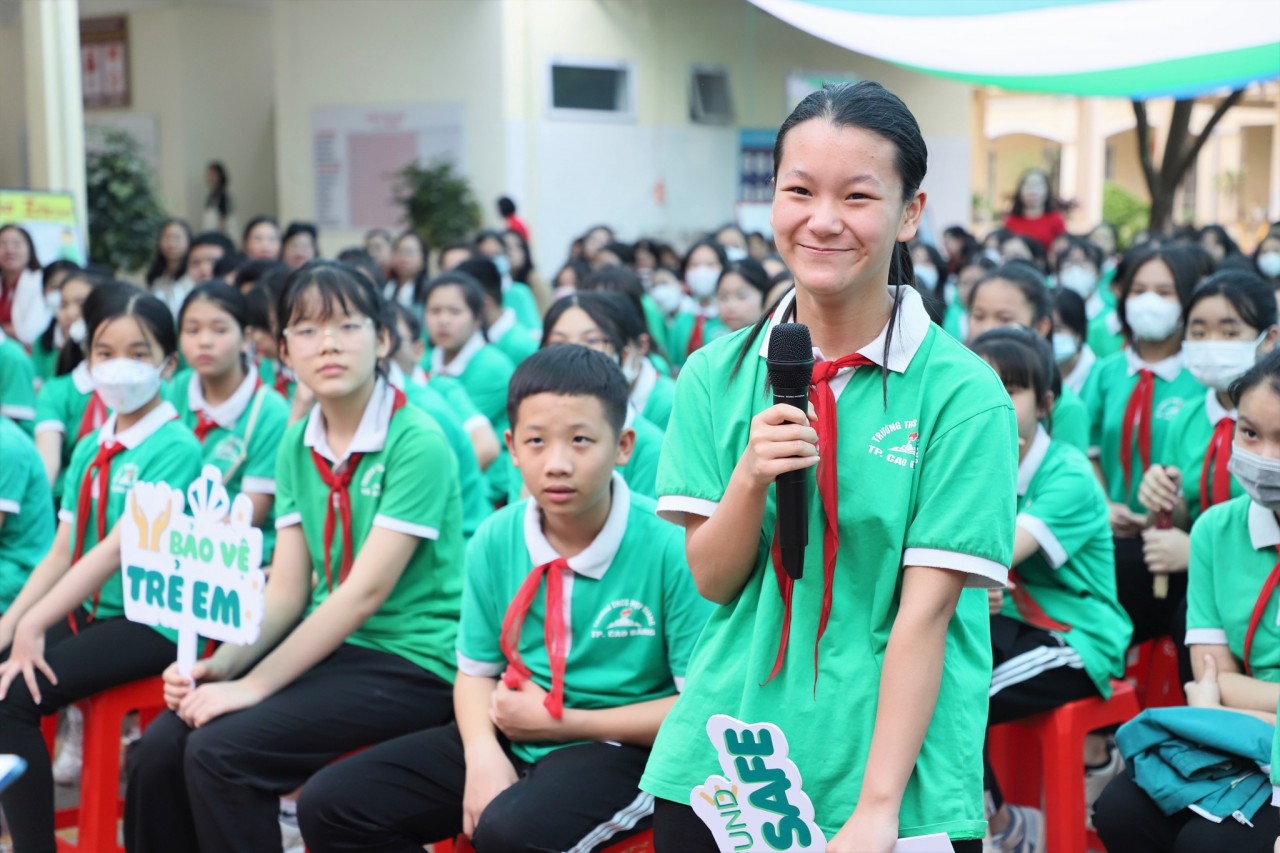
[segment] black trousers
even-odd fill
[[[1168,574],[1169,584],[1167,598],[1157,599],[1153,591],[1155,577],[1147,567],[1143,553],[1142,537],[1114,538],[1117,592],[1120,603],[1132,621],[1134,630],[1131,642],[1137,644],[1156,637],[1171,636],[1177,645],[1182,646],[1185,632],[1185,603],[1188,573]],[[1180,603],[1184,609],[1179,611]]]
[[[1229,818],[1217,824],[1185,809],[1167,817],[1149,796],[1124,773],[1112,780],[1094,806],[1094,825],[1107,850],[1117,853],[1206,853],[1210,851],[1230,851],[1234,853],[1271,853],[1275,841],[1280,832],[1280,810],[1265,803],[1253,818],[1251,828]]]
[[[0,795],[16,853],[54,853],[56,847],[54,828],[54,790],[50,758],[40,728],[41,718],[88,696],[145,677],[157,675],[176,659],[176,645],[154,629],[119,618],[88,621],[82,609],[74,614],[80,631],[73,634],[67,621],[62,619],[46,632],[45,658],[59,681],[56,686],[37,670],[36,678],[43,701],[36,705],[21,675],[12,682],[4,700],[0,702],[0,753],[17,754],[27,762],[27,772]]]
[[[456,723],[397,738],[324,769],[306,784],[298,801],[299,824],[310,853],[421,853],[422,845],[455,837],[462,829],[462,803],[465,784],[465,758]],[[493,799],[482,814],[471,842],[478,853],[515,853],[519,851],[586,851],[598,849],[648,828],[654,799],[637,788],[650,752],[647,748],[603,743],[591,743],[562,747],[532,765],[513,756],[506,741],[502,743],[518,774],[518,781]]]
[[[655,799],[654,826],[654,841],[655,853],[720,853],[710,830],[689,805],[662,799]],[[952,840],[952,845],[956,853],[982,853],[982,840]]]
[[[347,752],[429,725],[440,725],[452,717],[452,687],[447,681],[396,655],[346,643],[298,679],[256,706],[218,718],[194,731],[172,712],[161,715],[129,749],[125,823],[126,849],[140,853],[191,851],[251,853],[279,853],[278,796],[295,790],[313,773]]]

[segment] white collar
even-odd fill
[[[1069,387],[1078,394],[1082,391],[1084,385],[1094,365],[1097,361],[1097,356],[1088,344],[1084,344],[1080,351],[1076,365],[1068,375],[1063,378],[1063,383]]]
[[[1280,546],[1280,525],[1274,512],[1251,500],[1249,508],[1248,521],[1251,543],[1257,551]]]
[[[1017,475],[1017,494],[1020,498],[1025,494],[1044,460],[1049,448],[1051,440],[1049,435],[1043,427],[1038,425],[1035,436],[1023,460],[1019,463]]]
[[[483,349],[487,342],[482,332],[477,330],[472,336],[459,350],[452,361],[447,366],[444,361],[444,350],[440,347],[433,348],[431,358],[431,373],[448,376],[458,377],[465,371],[472,358]]]
[[[1106,305],[1102,298],[1096,289],[1085,301],[1086,314],[1087,319],[1091,320],[1095,318],[1106,310]]]
[[[889,328],[888,322],[876,338],[857,352],[877,365],[898,373],[904,373],[929,331],[932,322],[918,292],[910,286],[902,286],[898,316],[898,327],[895,332],[885,365],[885,338]],[[794,288],[782,298],[765,328],[759,354],[763,358],[767,358],[772,329],[789,314],[795,297]],[[824,360],[820,349],[814,348],[815,359]]]
[[[1237,413],[1235,409],[1229,410],[1222,406],[1217,396],[1217,391],[1212,388],[1208,388],[1206,396],[1206,412],[1210,425],[1214,427],[1224,418],[1228,418],[1233,421],[1237,420]]]
[[[410,381],[416,385],[427,385],[429,378],[425,370],[419,365],[415,365],[410,376]]]
[[[354,453],[369,453],[381,451],[385,444],[393,409],[395,393],[380,376],[376,381],[373,393],[365,408],[355,434],[343,457],[338,459],[327,441],[327,431],[320,405],[316,404],[309,414],[303,437],[304,445],[313,449],[332,464],[335,469]]]
[[[508,307],[503,309],[499,316],[489,327],[488,332],[490,340],[496,341],[502,338],[515,327],[517,318],[514,309]]]
[[[1127,375],[1132,376],[1144,369],[1152,371],[1159,378],[1167,382],[1172,382],[1177,379],[1183,368],[1183,362],[1181,350],[1170,356],[1156,363],[1149,363],[1139,357],[1131,346],[1124,349],[1127,365]]]
[[[630,403],[639,411],[643,411],[658,381],[659,376],[657,370],[646,356],[641,361],[635,384],[630,395]]]
[[[158,430],[161,426],[177,417],[177,412],[173,405],[167,401],[163,401],[135,424],[117,435],[115,429],[118,414],[112,410],[98,433],[97,441],[100,446],[113,442],[121,444],[128,449],[134,449]]]
[[[95,391],[95,386],[86,360],[79,363],[71,372],[72,381],[77,391],[82,394],[87,394]]]
[[[188,402],[191,412],[203,412],[221,428],[232,429],[250,404],[257,389],[258,377],[256,366],[250,364],[245,377],[230,397],[217,406],[210,406],[203,395],[199,374],[193,370],[188,387]]]
[[[394,360],[388,358],[387,365],[387,382],[394,388],[402,390],[404,389],[406,377],[402,369]]]
[[[614,470],[611,481],[611,505],[609,514],[601,531],[587,548],[567,561],[571,570],[577,574],[596,580],[601,580],[617,553],[626,530],[630,507],[630,491],[623,477]],[[524,533],[526,546],[534,566],[540,566],[556,559],[560,556],[548,541],[542,528],[541,511],[535,499],[529,498],[526,502]]]

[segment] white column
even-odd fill
[[[1076,189],[1076,197],[1079,201],[1078,214],[1078,224],[1081,231],[1089,229],[1102,220],[1103,185],[1105,176],[1105,154],[1106,140],[1101,131],[1101,102],[1097,97],[1079,98],[1077,126],[1078,166]]]
[[[87,236],[84,129],[81,78],[78,0],[23,0],[22,8],[27,144],[31,188],[71,192],[75,201],[78,219]]]
[[[1271,128],[1270,174],[1268,200],[1268,222],[1280,221],[1280,95],[1277,95],[1275,106],[1275,121]]]

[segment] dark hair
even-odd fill
[[[223,218],[227,217],[231,209],[230,198],[226,190],[229,183],[229,177],[225,168],[220,161],[211,161],[206,165],[206,170],[214,172],[216,179],[216,185],[210,189],[206,198],[205,207],[215,207],[219,217]]]
[[[314,290],[320,301],[320,314],[314,319],[325,320],[341,311],[350,315],[360,314],[369,317],[378,333],[383,331],[382,300],[376,288],[352,268],[336,262],[324,260],[313,260],[303,265],[288,276],[280,293],[277,312],[277,340],[286,342],[285,330],[294,320],[306,317],[306,295]]]
[[[223,256],[234,255],[237,251],[231,240],[224,233],[217,231],[205,231],[193,236],[188,249],[188,258],[192,250],[201,245],[217,246],[223,250]]]
[[[738,261],[730,262],[722,271],[717,287],[723,282],[725,277],[731,273],[739,276],[750,286],[760,292],[762,299],[766,298],[771,285],[769,277],[761,263],[749,257]]]
[[[1218,224],[1211,224],[1203,227],[1195,236],[1197,241],[1203,241],[1204,237],[1210,235],[1216,238],[1217,242],[1223,247],[1224,256],[1236,255],[1241,253],[1238,244],[1233,240],[1222,226]]]
[[[1078,250],[1084,253],[1086,260],[1090,262],[1096,270],[1100,271],[1103,265],[1104,259],[1102,249],[1086,238],[1072,235],[1064,235],[1067,241],[1066,245],[1054,255],[1052,266],[1055,271],[1060,271],[1063,259],[1073,251]]]
[[[1234,407],[1238,408],[1240,401],[1244,394],[1256,387],[1268,382],[1274,394],[1280,395],[1280,347],[1257,361],[1251,368],[1231,384],[1228,393]]]
[[[943,302],[943,295],[947,278],[946,274],[948,269],[946,261],[936,247],[927,243],[920,242],[911,247],[912,252],[919,248],[927,254],[938,275],[937,279],[933,287],[926,290],[919,288],[920,292],[931,297],[939,302]],[[917,282],[914,272],[914,260],[913,263],[913,285]]]
[[[1035,174],[1039,174],[1044,180],[1046,187],[1046,195],[1044,207],[1045,214],[1059,210],[1059,206],[1053,190],[1053,185],[1049,174],[1042,169],[1034,168],[1027,170],[1021,175],[1015,188],[1011,210],[1012,216],[1025,217],[1025,209],[1021,197],[1023,187],[1028,178]]]
[[[1189,323],[1192,310],[1201,300],[1220,295],[1230,303],[1245,325],[1263,332],[1277,323],[1277,301],[1275,293],[1265,280],[1250,271],[1225,270],[1208,277],[1195,287],[1184,311],[1184,325]]]
[[[423,323],[419,314],[395,300],[390,300],[388,304],[392,321],[389,325],[393,327],[399,322],[404,322],[412,338],[421,338],[423,333]]]
[[[282,251],[283,254],[283,246],[292,239],[300,235],[305,235],[309,237],[313,248],[318,255],[319,251],[318,234],[317,226],[313,223],[305,221],[292,221],[286,228],[281,239]]]
[[[1016,260],[1003,264],[979,278],[974,284],[969,296],[969,309],[971,310],[978,292],[983,285],[996,280],[1005,281],[1013,285],[1022,293],[1032,310],[1032,327],[1047,317],[1051,317],[1051,304],[1043,276],[1036,268],[1025,262]]]
[[[220,281],[212,280],[195,287],[184,300],[178,315],[177,322],[180,329],[189,307],[200,301],[207,301],[213,303],[232,317],[243,333],[249,322],[247,299],[237,288]]]
[[[250,262],[246,256],[239,252],[234,252],[222,255],[214,264],[212,275],[216,278],[223,278],[234,273],[238,273],[240,269]]]
[[[165,356],[171,356],[177,349],[176,329],[170,309],[156,297],[133,285],[111,280],[96,285],[87,297],[83,306],[83,316],[86,328],[85,346],[90,349],[98,330],[106,323],[120,317],[131,316],[156,340]]]
[[[414,280],[413,301],[419,304],[425,304],[430,256],[430,248],[425,238],[415,230],[407,230],[396,237],[392,244],[393,252],[401,242],[407,239],[413,239],[418,242],[422,255],[422,268]],[[394,269],[391,277],[398,286],[401,282],[395,278]]]
[[[478,323],[484,337],[487,341],[487,326],[483,309],[484,303],[484,290],[480,283],[471,275],[457,270],[441,274],[430,280],[425,287],[422,304],[426,306],[432,293],[445,287],[457,287],[461,292],[468,309]]]
[[[352,247],[343,250],[338,254],[336,260],[340,263],[350,266],[366,276],[379,289],[384,283],[381,270],[367,250],[357,247]]]
[[[1032,263],[1043,272],[1047,269],[1047,254],[1046,247],[1037,240],[1021,234],[1009,233],[1001,242],[1001,252],[1005,243],[1018,242],[1025,246],[1032,257]]]
[[[380,237],[386,241],[389,245],[394,241],[389,230],[381,227],[376,227],[366,231],[362,240],[367,241],[371,238],[376,237]]]
[[[545,316],[540,347],[544,348],[550,345],[550,337],[556,325],[565,312],[572,308],[577,308],[583,311],[602,332],[619,358],[627,345],[637,343],[644,329],[641,319],[635,315],[634,309],[624,295],[606,291],[581,291],[561,298],[552,305]]]
[[[894,169],[902,184],[903,202],[913,199],[927,171],[927,149],[917,121],[903,101],[878,83],[871,81],[854,83],[829,84],[805,97],[790,114],[780,127],[773,150],[773,178],[776,183],[789,133],[798,125],[814,119],[824,119],[836,127],[857,127],[872,133],[892,144],[895,150]],[[891,256],[888,284],[909,285],[915,279],[909,248],[905,242],[898,242]],[[770,318],[770,312],[765,312],[744,341],[733,371],[735,374]],[[885,341],[886,364],[893,337],[894,326],[899,322],[902,291],[895,290]],[[886,408],[888,370],[886,366],[882,370],[882,386]]]
[[[497,267],[488,257],[476,256],[463,262],[454,268],[451,272],[468,275],[479,283],[485,295],[492,299],[497,306],[503,306],[502,276]]]
[[[234,285],[237,289],[256,284],[260,280],[271,274],[282,271],[286,273],[289,272],[289,268],[281,262],[273,260],[253,260],[246,263],[237,270],[234,280]]]
[[[242,246],[246,245],[250,235],[255,228],[263,224],[269,224],[276,232],[278,238],[280,235],[280,231],[278,223],[276,219],[269,215],[259,215],[250,219],[243,229],[242,236]]]
[[[954,225],[944,229],[944,235],[961,241],[962,245],[957,258],[948,260],[951,270],[957,271],[980,253],[980,245],[974,235],[962,226]]]
[[[987,331],[978,337],[971,346],[972,351],[990,363],[1006,388],[1028,389],[1033,392],[1038,410],[1049,411],[1048,396],[1053,391],[1052,366],[1054,362],[1052,350],[1044,339],[1029,330],[1019,327],[1003,327]]]
[[[495,240],[503,247],[505,253],[505,244],[502,238],[501,232],[489,229],[478,231],[472,242],[477,250],[482,243],[490,239]]]
[[[46,288],[50,279],[55,276],[61,274],[68,274],[81,271],[81,267],[73,261],[65,259],[57,259],[44,266],[42,270],[42,279]]]
[[[520,404],[529,397],[545,393],[567,396],[592,396],[600,401],[609,425],[615,436],[620,435],[624,427],[630,391],[628,384],[618,364],[602,353],[582,346],[564,345],[551,347],[534,352],[517,367],[509,383],[506,414],[513,430],[517,424]]]
[[[157,237],[157,247],[152,260],[145,274],[145,281],[149,287],[157,279],[166,272],[168,262],[164,257],[158,245],[163,238],[164,231],[171,226],[177,226],[181,228],[186,237],[190,248],[192,237],[192,233],[188,224],[180,218],[169,218],[162,224]],[[174,279],[181,278],[186,270],[186,256],[184,255],[180,262],[175,274]]]
[[[274,333],[271,317],[271,304],[278,297],[278,293],[273,295],[261,282],[252,287],[245,296],[246,304],[246,327],[263,330]]]
[[[567,269],[574,273],[576,281],[575,288],[582,288],[583,284],[592,272],[589,266],[583,261],[579,259],[571,259],[566,262],[556,273],[552,280],[552,286],[555,287],[561,276]]]
[[[465,251],[469,258],[476,256],[477,252],[475,247],[471,241],[465,240],[457,240],[445,244],[440,250],[439,257],[442,264],[445,255],[454,251]]]
[[[633,267],[635,262],[635,254],[633,246],[624,242],[615,240],[606,244],[602,250],[609,252],[616,256],[622,264],[629,267]]]
[[[647,314],[644,307],[645,289],[639,277],[630,267],[608,266],[585,274],[578,282],[577,288],[578,292],[589,291],[606,291],[619,294],[627,298],[634,312],[640,319],[642,333],[647,333],[649,340],[649,351],[665,357],[665,350],[661,342],[665,335],[665,329],[655,330],[649,327]]]
[[[1087,313],[1084,299],[1077,292],[1065,287],[1057,287],[1050,292],[1051,307],[1058,315],[1066,329],[1077,335],[1082,341],[1087,339],[1088,329]]]
[[[697,249],[704,247],[710,248],[716,255],[722,269],[728,265],[727,255],[723,246],[719,243],[710,239],[704,239],[693,244],[682,258],[678,272],[680,279],[684,280],[692,256]]]
[[[1194,259],[1190,253],[1184,249],[1153,244],[1132,249],[1126,253],[1117,270],[1118,293],[1116,307],[1116,315],[1126,338],[1132,340],[1133,334],[1126,317],[1126,302],[1131,292],[1137,272],[1144,266],[1153,261],[1160,261],[1166,264],[1173,274],[1177,294],[1185,316],[1192,292],[1200,277]]]
[[[80,344],[67,337],[59,351],[54,370],[56,377],[69,373],[84,360],[85,354]],[[77,267],[64,278],[60,285],[60,292],[71,281],[80,281],[89,285],[91,291],[100,284],[109,280]],[[57,319],[56,315],[41,337],[41,344],[46,351],[53,348]]]
[[[516,213],[516,206],[512,199],[506,196],[502,196],[497,199],[497,207],[501,216],[506,217],[510,217]]]
[[[521,267],[511,267],[511,277],[513,281],[528,284],[529,278],[534,269],[534,263],[528,242],[521,233],[512,229],[504,231],[504,237],[510,237],[514,239],[521,245],[525,259]]]
[[[0,225],[0,233],[10,229],[16,230],[24,239],[27,245],[29,256],[26,269],[33,271],[40,271],[41,267],[33,240],[28,231],[20,225],[13,223],[9,223]]]

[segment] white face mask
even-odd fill
[[[1058,275],[1058,283],[1062,286],[1079,294],[1082,298],[1087,299],[1093,294],[1096,289],[1098,278],[1097,274],[1082,265],[1072,265],[1061,270]]]
[[[1068,332],[1053,333],[1052,340],[1052,346],[1055,359],[1058,364],[1062,364],[1079,354],[1081,344],[1077,340],[1074,335]]]
[[[1158,341],[1167,339],[1178,327],[1181,316],[1181,304],[1149,291],[1137,296],[1132,296],[1127,299],[1125,305],[1127,322],[1136,340],[1143,341]]]
[[[1228,470],[1240,484],[1245,493],[1255,502],[1272,511],[1280,511],[1280,460],[1259,455],[1233,445]]]
[[[690,290],[695,298],[702,299],[708,298],[714,294],[720,275],[720,269],[706,266],[698,266],[687,269],[685,278]]]
[[[923,266],[914,268],[915,277],[918,283],[927,290],[933,290],[936,286],[938,282],[939,274],[936,268],[929,266]]]
[[[107,408],[121,414],[129,414],[136,411],[154,398],[159,390],[161,382],[161,368],[146,362],[133,359],[117,358],[96,364],[90,371],[96,388]]]
[[[747,250],[734,246],[725,247],[725,253],[727,258],[730,262],[734,262],[746,259],[748,256]]]
[[[68,329],[68,337],[77,344],[83,346],[86,334],[86,326],[83,317],[72,322]]]
[[[998,264],[1002,262],[1002,257],[998,249],[994,248],[988,248],[983,251],[983,255],[989,260]]]
[[[1219,391],[1226,391],[1232,383],[1255,364],[1257,357],[1257,348],[1264,338],[1265,334],[1252,341],[1184,341],[1182,348],[1184,365],[1201,384]]]
[[[1261,273],[1269,278],[1275,278],[1280,277],[1280,251],[1268,251],[1260,254],[1257,259],[1257,265]]]
[[[60,292],[55,290],[45,294],[45,300],[47,308],[51,312],[55,312],[60,308],[61,302],[61,296]]]
[[[683,298],[683,294],[679,286],[673,282],[663,282],[653,286],[649,294],[664,314],[673,314],[678,308]]]

